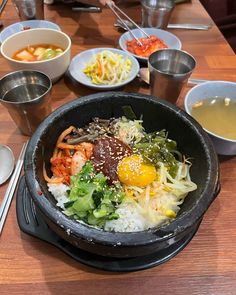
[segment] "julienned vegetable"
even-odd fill
[[[164,130],[147,133],[142,124],[142,120],[130,120],[125,117],[108,119],[94,118],[92,122],[82,128],[71,126],[62,132],[57,141],[54,152],[50,160],[53,176],[49,178],[44,168],[44,176],[50,191],[65,214],[85,223],[109,231],[129,232],[140,231],[169,222],[175,218],[187,194],[197,188],[196,184],[190,179],[190,170],[191,164],[177,149],[177,143],[169,138]]]
[[[95,55],[88,64],[84,70],[84,72],[91,80],[93,84],[97,84],[112,85],[120,83],[128,79],[132,67],[132,63],[130,59],[120,54],[114,53],[108,50],[104,50]]]

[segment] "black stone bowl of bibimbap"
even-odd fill
[[[219,172],[217,156],[213,146],[206,133],[196,121],[185,112],[177,107],[165,101],[147,95],[121,92],[105,92],[91,95],[77,99],[57,109],[43,121],[31,138],[27,148],[24,167],[27,188],[37,208],[42,214],[49,227],[61,237],[73,245],[83,250],[103,256],[123,258],[147,255],[166,248],[179,241],[191,232],[196,231],[196,225],[200,224],[204,214],[219,192]],[[191,178],[197,185],[197,189],[189,193],[176,217],[171,223],[147,230],[138,232],[110,232],[98,229],[76,221],[62,213],[56,205],[56,201],[47,189],[47,184],[43,176],[43,166],[45,162],[47,173],[50,174],[50,159],[59,136],[68,126],[72,125],[80,127],[86,125],[95,117],[106,118],[123,116],[123,106],[130,106],[138,118],[142,116],[145,129],[151,131],[164,129],[168,130],[168,136],[177,142],[179,151],[191,159],[192,164],[191,171]]]

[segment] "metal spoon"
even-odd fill
[[[142,67],[139,71],[138,77],[139,76],[141,80],[142,80],[146,83],[148,84],[150,83],[149,78],[149,72],[148,68],[143,67],[143,69]],[[189,85],[195,85],[209,81],[210,80],[196,79],[189,79],[188,82]]]
[[[12,173],[13,172],[15,159],[12,150],[6,145],[0,145],[0,164],[1,162],[0,171],[0,185],[4,183],[10,176]]]

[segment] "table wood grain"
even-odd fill
[[[106,294],[144,294],[205,295],[236,295],[236,157],[220,157],[221,189],[220,193],[205,215],[199,230],[193,239],[182,252],[165,264],[146,270],[129,273],[114,273],[97,270],[81,264],[66,255],[56,248],[48,244],[21,232],[18,226],[16,217],[15,198],[13,201],[0,240],[0,294]],[[193,73],[192,78],[210,79],[236,81],[236,58],[232,50],[198,0],[194,0],[190,3],[177,5],[172,16],[171,23],[213,23],[213,27],[209,31],[169,30],[175,34],[181,39],[184,49],[194,56],[197,61],[197,66]],[[83,50],[96,47],[118,47],[118,40],[121,33],[113,26],[115,18],[109,9],[104,8],[102,13],[86,13],[72,12],[69,7],[58,2],[51,6],[45,6],[45,19],[55,22],[72,38],[72,58]],[[68,102],[85,95],[95,92],[81,85],[72,83],[68,77],[64,77],[52,87],[53,110]],[[17,159],[22,145],[28,138],[20,133],[6,110],[0,105],[0,143],[10,145]],[[119,6],[123,9],[136,21],[141,21],[140,5],[138,1],[120,1]],[[5,27],[20,20],[19,19],[10,0],[1,16]],[[121,90],[149,94],[149,87],[140,82],[138,78]],[[11,71],[5,60],[0,56],[0,78]],[[181,94],[178,104],[182,108],[185,94],[190,88],[186,87]],[[2,201],[8,183],[0,187],[0,201]]]

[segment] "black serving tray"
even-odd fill
[[[134,271],[141,270],[157,266],[171,259],[185,247],[191,240],[195,234],[201,222],[197,223],[193,230],[181,240],[165,249],[145,256],[126,258],[115,258],[102,256],[90,253],[80,249],[74,246],[61,238],[48,227],[42,216],[35,206],[25,184],[25,177],[22,176],[18,187],[16,199],[16,210],[18,223],[21,230],[25,233],[47,242],[55,246],[79,262],[95,268],[108,271],[123,272]]]

